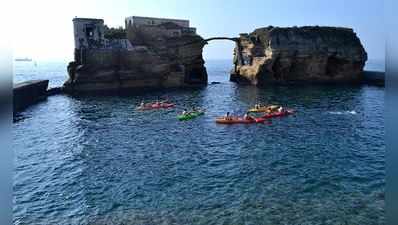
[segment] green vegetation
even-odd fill
[[[123,27],[113,28],[109,28],[109,27],[105,25],[104,37],[107,39],[125,39],[126,37],[126,31]]]

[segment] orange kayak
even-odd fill
[[[216,123],[225,124],[246,124],[257,123],[261,123],[265,122],[265,118],[258,118],[248,119],[244,119],[240,117],[232,117],[229,119],[224,118],[226,117],[219,117],[221,118],[216,118]]]

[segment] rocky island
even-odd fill
[[[205,43],[201,37],[196,34],[196,29],[189,26],[189,20],[164,19],[160,18],[138,17],[133,16],[125,19],[125,28],[108,28],[102,19],[74,18],[75,53],[73,62],[69,63],[68,68],[69,79],[64,83],[64,91],[70,92],[114,91],[129,90],[144,88],[164,88],[203,85],[207,84],[207,74],[202,55],[202,50]]]
[[[311,26],[282,28],[269,26],[271,27],[260,28],[249,34],[241,34],[238,40],[238,44],[234,51],[235,53],[234,61],[235,67],[231,74],[231,81],[246,81],[256,85],[265,85],[275,83],[300,82],[316,82],[320,83],[341,82],[361,82],[363,70],[367,58],[367,54],[359,39],[352,29],[348,28],[328,27]]]
[[[279,83],[300,82],[361,82],[364,65],[367,59],[367,54],[357,36],[352,29],[346,28],[312,26],[283,28],[270,26],[265,28],[260,28],[249,34],[245,33],[236,38],[220,37],[204,39],[196,33],[196,28],[190,27],[189,20],[170,19],[132,16],[125,19],[125,28],[108,28],[102,19],[78,18],[73,18],[75,45],[74,61],[68,64],[69,79],[64,83],[64,91],[69,92],[116,91],[149,88],[161,88],[202,86],[207,84],[207,74],[202,54],[203,47],[211,40],[224,39],[237,43],[234,52],[234,67],[231,73],[231,81],[250,83],[254,85],[263,85]]]

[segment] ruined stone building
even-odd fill
[[[164,23],[168,23],[170,22],[175,24],[181,27],[189,28],[190,25],[189,20],[173,19],[164,18],[146,17],[134,16],[130,16],[132,17],[127,17],[125,20],[125,25],[126,27],[131,26],[155,26],[160,25]]]
[[[196,36],[196,28],[190,27],[189,20],[167,19],[163,18],[141,17],[133,16],[125,18],[125,24],[127,36],[131,43],[139,45],[140,44],[145,44],[145,41],[161,41],[165,39],[174,38],[179,38],[185,36]]]
[[[75,46],[75,60],[68,65],[69,80],[63,85],[67,91],[109,91],[145,88],[180,87],[194,85],[207,85],[207,74],[202,56],[203,40],[196,32],[195,28],[190,27],[189,20],[141,17],[133,16],[125,18],[125,28],[108,28],[102,19],[78,18],[73,18]]]
[[[104,31],[104,20],[100,19],[82,18],[73,18],[74,33],[75,49],[88,48],[101,48],[105,44]]]
[[[187,35],[193,36],[196,35],[196,28],[189,27],[189,20],[171,19],[161,18],[143,17],[134,16],[125,18],[125,26],[126,34],[125,38],[116,40],[123,40],[121,45],[124,45],[125,49],[137,44],[133,42],[137,39],[137,30],[143,32],[152,39],[179,37]],[[103,19],[86,18],[73,18],[75,47],[76,49],[89,48],[111,48],[112,44],[115,40],[105,38],[104,35],[106,31]],[[126,43],[125,40],[130,40],[130,43]]]

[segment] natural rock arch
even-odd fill
[[[210,38],[204,39],[200,41],[196,41],[184,44],[184,45],[188,45],[195,44],[199,42],[203,43],[203,46],[207,44],[209,44],[210,41],[217,40],[227,40],[235,42],[236,48],[235,46],[236,56],[236,60],[234,60],[234,64],[235,66],[234,70],[236,70],[236,67],[239,65],[243,65],[244,63],[244,61],[242,53],[242,49],[243,49],[240,43],[240,38],[234,37],[212,37]]]
[[[235,42],[236,46],[235,50],[237,51],[236,54],[236,58],[237,56],[236,62],[234,59],[235,68],[238,64],[241,65],[243,64],[242,47],[240,43],[240,39],[238,38],[220,37],[212,37],[210,38],[205,39],[202,41],[206,44],[208,44],[209,41],[216,40],[229,40]]]

